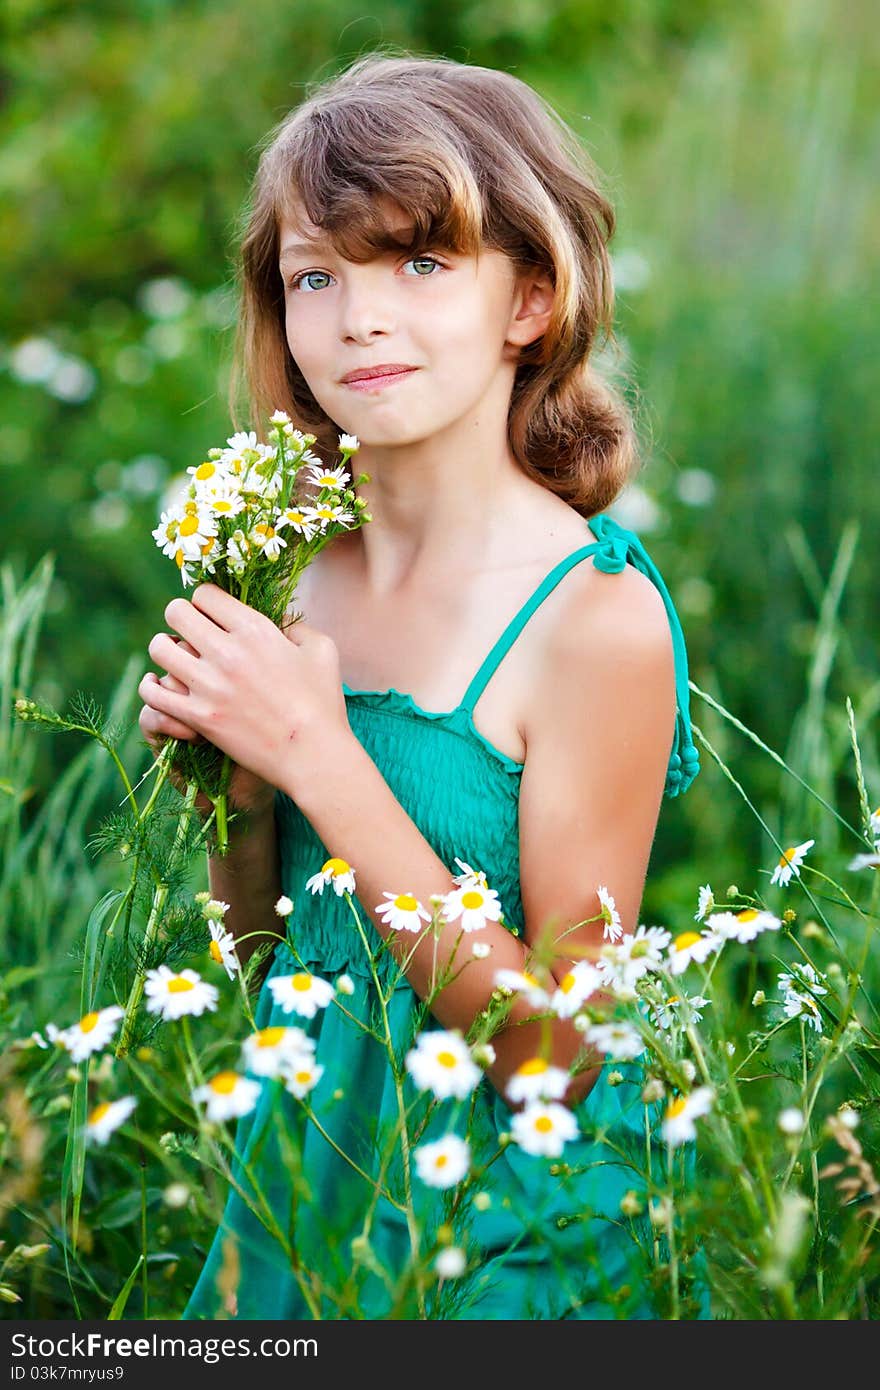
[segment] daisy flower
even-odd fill
[[[815,844],[814,839],[810,839],[797,846],[786,849],[777,864],[770,880],[771,884],[778,882],[781,886],[787,886],[793,874],[800,876],[799,870],[808,850]]]
[[[376,906],[374,910],[378,913],[382,921],[396,931],[404,931],[418,933],[421,929],[421,921],[430,923],[432,917],[412,893],[394,894],[383,890],[383,896],[387,901]]]
[[[294,905],[292,901],[289,897],[282,895],[276,902],[274,906],[274,911],[281,917],[287,917],[293,910]]]
[[[268,559],[273,560],[277,559],[282,549],[287,547],[287,540],[278,533],[274,527],[264,521],[253,526],[249,534],[250,539]]]
[[[246,507],[246,501],[232,480],[221,482],[206,490],[203,497],[204,502],[212,515],[219,518],[236,516]]]
[[[585,1040],[591,1043],[598,1050],[616,1060],[632,1060],[644,1051],[644,1043],[638,1031],[630,1024],[624,1021],[594,1024],[584,1031]]]
[[[505,1094],[512,1102],[561,1099],[564,1095],[570,1080],[569,1072],[551,1064],[541,1057],[534,1057],[527,1060],[518,1067],[509,1080],[505,1088]]]
[[[337,994],[346,996],[350,996],[354,994],[355,987],[353,981],[349,975],[344,973],[339,976],[335,983],[335,989]]]
[[[708,884],[699,888],[698,893],[698,907],[694,919],[699,921],[703,920],[708,912],[711,912],[714,907],[714,898],[711,886]]]
[[[334,469],[328,468],[319,465],[310,467],[307,471],[307,478],[322,488],[342,493],[350,480],[350,474],[342,465]]]
[[[198,501],[192,500],[184,503],[184,513],[177,528],[177,549],[175,558],[180,551],[185,561],[199,562],[206,547],[210,549],[217,534],[217,521],[206,508],[201,508]]]
[[[559,1018],[567,1018],[573,1016],[581,1006],[602,984],[602,976],[598,969],[586,961],[578,961],[563,978],[550,1000],[550,1007]]]
[[[549,1157],[558,1157],[562,1152],[565,1143],[576,1138],[578,1134],[578,1127],[574,1115],[567,1107],[556,1102],[544,1103],[540,1101],[534,1101],[512,1117],[511,1130],[515,1142],[527,1153]]]
[[[89,1140],[105,1145],[111,1136],[130,1116],[138,1103],[133,1096],[125,1096],[114,1102],[103,1102],[92,1109],[88,1116],[86,1126],[86,1134]]]
[[[714,932],[699,933],[689,931],[680,934],[672,941],[666,960],[666,967],[672,975],[679,975],[694,961],[703,964],[709,955],[718,950],[723,942]]]
[[[489,921],[498,921],[501,917],[501,906],[497,892],[478,879],[469,878],[454,890],[442,896],[443,914],[448,923],[461,919],[461,928],[466,933],[483,929]]]
[[[472,1059],[469,1048],[458,1030],[431,1030],[420,1035],[415,1046],[405,1056],[405,1067],[420,1090],[430,1090],[436,1098],[443,1099],[452,1096],[461,1099],[469,1095],[481,1079],[481,1072]]]
[[[114,1005],[100,1010],[87,1013],[76,1023],[62,1030],[58,1030],[51,1024],[47,1026],[46,1033],[50,1041],[59,1043],[68,1051],[73,1061],[78,1062],[103,1049],[111,1040],[124,1013],[121,1007]]]
[[[492,948],[490,943],[478,941],[473,943],[471,950],[474,958],[481,959],[486,959],[491,953]]]
[[[509,991],[523,994],[529,1004],[535,1009],[549,1009],[551,1005],[551,996],[534,975],[527,971],[519,971],[508,968],[502,968],[495,971],[494,982],[497,987]]]
[[[345,453],[355,453],[360,447],[357,436],[343,433],[339,435],[339,442],[338,447],[340,452]]]
[[[273,519],[273,524],[277,532],[289,525],[294,532],[303,536],[305,541],[311,541],[318,528],[314,520],[308,516],[305,509],[294,506],[290,506],[277,514]]]
[[[315,1044],[302,1029],[295,1027],[269,1026],[253,1033],[242,1043],[242,1058],[246,1070],[260,1076],[277,1076],[288,1063],[301,1055],[313,1052]]]
[[[460,1247],[450,1246],[439,1252],[434,1262],[434,1269],[439,1278],[443,1279],[460,1277],[465,1271],[467,1266],[467,1259],[465,1253]]]
[[[603,932],[603,938],[615,942],[622,934],[622,926],[620,916],[616,909],[615,900],[609,893],[606,886],[599,886],[597,891],[605,924]]]
[[[745,944],[751,941],[764,931],[771,930],[775,931],[780,929],[782,925],[781,919],[767,911],[750,908],[746,908],[737,913],[727,912],[714,913],[708,918],[707,926],[724,940],[735,940],[741,944]]]
[[[661,969],[663,964],[663,952],[671,942],[671,935],[666,929],[654,926],[648,927],[640,924],[635,934],[627,933],[616,943],[603,948],[602,957],[607,961],[613,961],[620,979],[624,984],[631,985],[645,973]]]
[[[668,1107],[662,1125],[663,1138],[672,1148],[696,1138],[695,1119],[707,1114],[711,1108],[715,1093],[710,1087],[702,1086],[697,1088],[687,1096],[680,1096],[673,1100]]]
[[[803,1112],[796,1107],[789,1107],[782,1110],[777,1117],[777,1125],[782,1133],[788,1135],[798,1135],[804,1130],[806,1122]]]
[[[318,1009],[326,1008],[334,996],[333,986],[328,982],[307,972],[298,972],[292,975],[277,976],[267,981],[275,1004],[282,1008],[284,1013],[295,1013],[306,1018],[314,1017]]]
[[[825,995],[828,991],[820,981],[826,977],[819,975],[808,962],[792,967],[792,973],[779,973],[778,978],[779,989],[783,992],[783,1012],[789,1018],[804,1017],[809,1025],[818,1033],[823,1032],[823,1023],[820,1010],[813,995]]]
[[[307,880],[306,887],[310,892],[322,894],[325,886],[331,882],[336,894],[340,897],[347,891],[353,894],[355,890],[355,873],[352,867],[343,859],[336,857],[331,857],[322,865],[321,870]]]
[[[299,1099],[303,1099],[315,1086],[324,1072],[324,1067],[316,1063],[315,1058],[306,1053],[301,1053],[286,1064],[281,1074],[283,1078],[286,1089]]]
[[[289,415],[285,412],[279,409],[270,416],[270,423],[278,425],[286,425],[291,423]]]
[[[195,970],[187,969],[177,974],[164,964],[155,969],[146,971],[144,988],[148,1012],[159,1013],[165,1021],[175,1020],[185,1015],[200,1015],[207,1010],[216,1009],[219,993],[216,987],[204,982]]]
[[[872,834],[876,837],[880,837],[880,806],[871,813],[870,818],[869,827]]]
[[[236,952],[234,937],[224,927],[220,921],[209,919],[209,929],[211,938],[208,949],[212,960],[223,966],[229,978],[233,979],[235,975],[240,969],[240,965]]]
[[[666,1031],[676,1019],[681,1018],[685,1021],[701,1022],[703,1016],[702,1011],[711,1001],[701,995],[687,996],[683,991],[681,995],[672,995],[662,1003],[652,1006],[652,1017],[656,1025]]]
[[[858,870],[868,867],[876,869],[880,864],[880,850],[873,853],[862,853],[854,856],[847,866],[849,870]]]
[[[427,1185],[438,1188],[450,1188],[466,1177],[470,1164],[470,1151],[468,1143],[454,1134],[449,1134],[439,1140],[419,1145],[414,1149],[413,1154],[418,1176]]]
[[[475,882],[480,884],[484,887],[488,886],[486,874],[481,870],[474,869],[464,861],[455,856],[455,863],[460,867],[461,873],[452,876],[454,882],[460,886],[470,882]]]
[[[323,532],[332,524],[346,526],[355,520],[354,516],[341,505],[328,501],[316,506],[307,508],[309,516],[316,524]]]
[[[192,1100],[206,1105],[206,1118],[210,1121],[225,1121],[248,1114],[255,1106],[261,1090],[260,1082],[242,1076],[231,1070],[218,1072],[205,1084],[193,1090]]]
[[[227,449],[222,452],[240,456],[245,450],[256,451],[258,447],[257,437],[255,431],[238,431],[226,439]]]

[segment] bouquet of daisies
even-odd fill
[[[280,625],[290,606],[300,578],[309,562],[334,536],[370,520],[366,501],[356,496],[346,464],[359,447],[357,438],[342,433],[339,438],[341,464],[326,468],[310,448],[317,436],[296,430],[283,410],[270,417],[269,443],[259,442],[254,431],[234,433],[223,448],[210,448],[203,462],[186,470],[191,480],[162,515],[152,534],[161,550],[176,563],[184,589],[209,580]],[[209,741],[196,744],[166,738],[160,757],[189,785],[206,794],[214,805],[219,853],[226,851],[226,799],[231,773],[231,759]],[[360,474],[357,485],[370,481],[367,474]]]

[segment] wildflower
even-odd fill
[[[539,1100],[557,1100],[563,1097],[569,1085],[570,1075],[568,1071],[550,1064],[543,1057],[532,1057],[519,1066],[508,1081],[505,1090],[506,1096],[514,1103],[521,1101],[529,1102]]]
[[[706,916],[714,907],[714,898],[711,886],[708,884],[699,888],[698,893],[698,907],[695,916],[695,920],[702,921]]]
[[[490,954],[492,949],[490,943],[479,941],[475,941],[472,946],[472,956],[478,959],[486,959]]]
[[[218,1073],[205,1084],[192,1091],[192,1100],[206,1104],[206,1118],[210,1121],[224,1121],[248,1114],[255,1106],[261,1090],[260,1083],[242,1076],[230,1069]]]
[[[268,523],[261,522],[256,524],[252,529],[249,535],[253,542],[268,559],[273,560],[278,558],[282,549],[287,547],[287,541],[273,526]]]
[[[351,996],[354,992],[354,984],[351,978],[348,974],[342,974],[337,979],[335,985],[336,993],[346,996]]]
[[[859,854],[853,857],[847,866],[849,870],[854,871],[869,867],[875,869],[880,865],[880,850],[873,853],[865,853]]]
[[[62,1045],[69,1053],[74,1062],[80,1062],[106,1046],[116,1031],[119,1021],[123,1017],[124,1011],[121,1007],[114,1005],[100,1010],[87,1013],[76,1023],[60,1031],[52,1024],[46,1025],[46,1034],[49,1041]]]
[[[818,1033],[822,1033],[823,1025],[820,1010],[813,996],[827,994],[827,989],[819,982],[825,977],[819,975],[809,963],[792,966],[792,973],[779,973],[778,978],[778,985],[783,994],[783,1011],[788,1018],[805,1017],[807,1022]]]
[[[292,901],[289,897],[282,895],[276,902],[274,906],[274,911],[282,918],[288,916],[293,910],[294,905]]]
[[[319,464],[308,469],[307,474],[308,479],[319,487],[324,488],[341,493],[350,479],[350,474],[342,465],[334,469],[326,468]]]
[[[668,1029],[676,1018],[681,1018],[685,1022],[700,1022],[702,1018],[702,1010],[712,1002],[707,998],[699,995],[689,996],[682,991],[681,995],[672,995],[663,1002],[652,1007],[652,1015],[654,1023],[663,1030]]]
[[[422,921],[430,923],[432,917],[412,893],[394,894],[383,890],[383,897],[388,901],[376,905],[375,910],[385,924],[390,926],[392,930],[419,933]]]
[[[486,874],[481,870],[476,870],[456,856],[454,861],[459,867],[461,871],[458,875],[453,875],[453,881],[460,886],[470,882],[477,883],[484,887],[488,886]]]
[[[815,844],[814,839],[810,839],[797,846],[786,849],[777,864],[770,880],[771,884],[777,882],[782,886],[787,886],[793,874],[800,876],[799,870],[808,850]]]
[[[229,979],[233,979],[235,975],[240,969],[240,965],[236,952],[235,939],[220,923],[214,920],[209,920],[209,927],[211,938],[209,946],[209,954],[214,961],[224,967]]]
[[[238,516],[247,506],[247,502],[234,479],[223,479],[207,486],[201,494],[201,500],[215,518]]]
[[[476,1210],[481,1211],[485,1211],[489,1209],[491,1205],[491,1195],[487,1192],[481,1191],[474,1194],[473,1199],[473,1204]]]
[[[343,433],[339,435],[339,451],[343,453],[355,453],[360,447],[357,436]]]
[[[323,532],[332,524],[346,526],[355,519],[353,515],[345,510],[344,506],[327,501],[308,509],[309,516],[314,519]]]
[[[496,1060],[496,1050],[489,1041],[475,1045],[472,1051],[472,1055],[474,1062],[482,1068],[485,1069],[493,1065]]]
[[[326,1008],[334,996],[333,986],[321,978],[304,971],[291,975],[271,977],[266,981],[272,993],[274,1001],[286,1014],[293,1012],[305,1018],[314,1017],[318,1009]]]
[[[594,1024],[585,1031],[584,1036],[598,1050],[616,1060],[630,1060],[640,1055],[644,1049],[644,1043],[638,1031],[630,1024],[624,1021],[601,1024]]]
[[[550,995],[543,987],[537,977],[527,971],[518,971],[507,968],[503,968],[495,971],[494,980],[496,986],[506,991],[523,994],[529,1004],[535,1009],[548,1009],[550,1005]]]
[[[166,1206],[173,1209],[179,1209],[186,1206],[190,1198],[190,1190],[186,1183],[180,1182],[172,1182],[163,1190],[162,1197]]]
[[[324,1071],[324,1067],[316,1062],[314,1058],[305,1053],[301,1053],[297,1056],[287,1065],[282,1073],[286,1089],[299,1099],[303,1099],[316,1085]]]
[[[666,1093],[666,1089],[662,1081],[657,1077],[650,1077],[642,1089],[641,1096],[642,1101],[645,1105],[656,1103],[663,1099]]]
[[[431,1030],[420,1035],[414,1048],[410,1049],[405,1058],[405,1067],[420,1090],[430,1090],[438,1100],[454,1096],[460,1099],[469,1095],[481,1079],[481,1072],[473,1060],[469,1048],[458,1030]]]
[[[573,1016],[581,1006],[601,985],[602,977],[598,969],[586,961],[578,961],[563,978],[550,1001],[550,1007],[559,1018],[567,1018]]]
[[[672,938],[667,930],[656,926],[650,927],[640,925],[635,934],[625,933],[618,942],[603,947],[601,970],[617,984],[624,987],[632,987],[639,978],[647,972],[659,970],[663,964],[663,953]]]
[[[285,425],[291,423],[290,418],[287,413],[279,409],[274,412],[270,417],[270,423],[281,425]]]
[[[146,1006],[148,1012],[159,1013],[165,1021],[175,1020],[185,1015],[199,1016],[206,1010],[213,1010],[217,1007],[218,988],[203,981],[196,971],[189,969],[176,973],[163,963],[157,968],[146,972],[145,982]]]
[[[606,886],[599,886],[597,890],[604,922],[603,938],[607,939],[614,943],[622,934],[622,926],[620,916],[616,909],[615,900],[609,893]]]
[[[88,1115],[86,1127],[86,1134],[89,1140],[105,1145],[113,1133],[125,1123],[136,1107],[137,1102],[133,1096],[125,1096],[114,1102],[104,1102],[96,1106]]]
[[[498,921],[501,917],[501,906],[497,892],[475,879],[469,879],[454,890],[443,896],[443,913],[446,921],[451,922],[461,919],[461,926],[464,933],[484,929],[488,921]]]
[[[746,908],[736,913],[728,912],[714,913],[709,917],[707,926],[723,940],[735,940],[741,944],[746,944],[765,931],[778,931],[782,924],[782,920],[768,911]]]
[[[764,990],[759,989],[754,992],[751,1002],[754,1007],[761,1007],[766,1001],[766,994]]]
[[[461,1181],[467,1174],[470,1163],[470,1149],[468,1143],[452,1133],[442,1139],[417,1146],[413,1152],[417,1173],[420,1179],[428,1185],[437,1188],[449,1188]]]
[[[314,521],[307,513],[306,509],[293,506],[281,510],[272,520],[276,531],[281,531],[285,526],[289,526],[307,542],[311,540],[316,533],[318,529]]]
[[[694,961],[701,964],[714,952],[718,950],[722,943],[720,938],[713,932],[700,933],[688,931],[677,936],[670,946],[667,958],[667,968],[672,975],[679,975]]]
[[[464,1273],[467,1266],[467,1259],[465,1253],[460,1247],[451,1246],[439,1252],[434,1262],[434,1270],[440,1278],[458,1278]]]
[[[801,1134],[805,1126],[805,1118],[803,1112],[796,1107],[789,1107],[782,1110],[777,1117],[777,1125],[782,1133],[788,1135],[796,1135]]]
[[[331,882],[335,892],[340,897],[347,891],[353,894],[355,890],[355,874],[353,868],[343,859],[336,857],[332,857],[323,864],[320,871],[307,880],[306,887],[310,892],[322,894],[325,886]]]
[[[302,1029],[295,1027],[269,1026],[253,1033],[242,1043],[242,1058],[247,1070],[259,1076],[277,1076],[290,1059],[313,1051],[315,1044]]]
[[[565,1143],[576,1138],[578,1134],[578,1127],[574,1115],[567,1107],[556,1102],[533,1101],[512,1117],[511,1128],[514,1141],[528,1154],[559,1158]]]
[[[663,1137],[671,1147],[675,1147],[696,1137],[695,1119],[707,1114],[711,1108],[714,1097],[714,1091],[709,1086],[700,1086],[686,1096],[680,1096],[671,1102],[667,1110],[662,1126]]]
[[[226,912],[230,910],[230,904],[220,900],[209,897],[202,902],[202,915],[209,921],[218,921],[222,922],[225,916]]]
[[[621,1213],[625,1216],[631,1217],[635,1217],[641,1214],[644,1209],[644,1202],[642,1197],[633,1189],[628,1189],[625,1193],[619,1204]]]

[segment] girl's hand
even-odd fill
[[[275,787],[235,764],[232,768],[227,795],[229,810],[240,810],[252,817],[260,817],[272,813],[274,807]],[[147,742],[155,754],[159,753],[167,737],[196,744],[203,741],[201,734],[179,720],[159,712],[148,704],[144,704],[139,715],[139,725]],[[168,690],[185,696],[189,694],[183,683],[169,673],[159,677],[152,671],[144,675],[140,689],[149,684],[159,685]],[[198,812],[207,817],[213,809],[210,799],[203,793],[198,792],[195,804]],[[169,778],[181,793],[185,792],[185,782],[180,774],[172,770]],[[185,641],[178,644],[194,657],[197,653]]]
[[[296,799],[298,787],[320,778],[322,764],[353,737],[348,722],[336,645],[330,637],[297,620],[283,632],[269,619],[211,583],[195,587],[190,601],[179,597],[170,601],[165,610],[166,622],[185,640],[181,643],[167,633],[155,634],[148,646],[150,657],[179,683],[173,688],[158,679],[143,678],[138,691],[147,706],[167,720],[163,732],[182,727],[211,741],[243,769]]]

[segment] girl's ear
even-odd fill
[[[519,346],[524,346],[536,340],[547,330],[552,314],[555,288],[546,272],[534,269],[520,273],[518,280],[507,337],[509,343]]]

